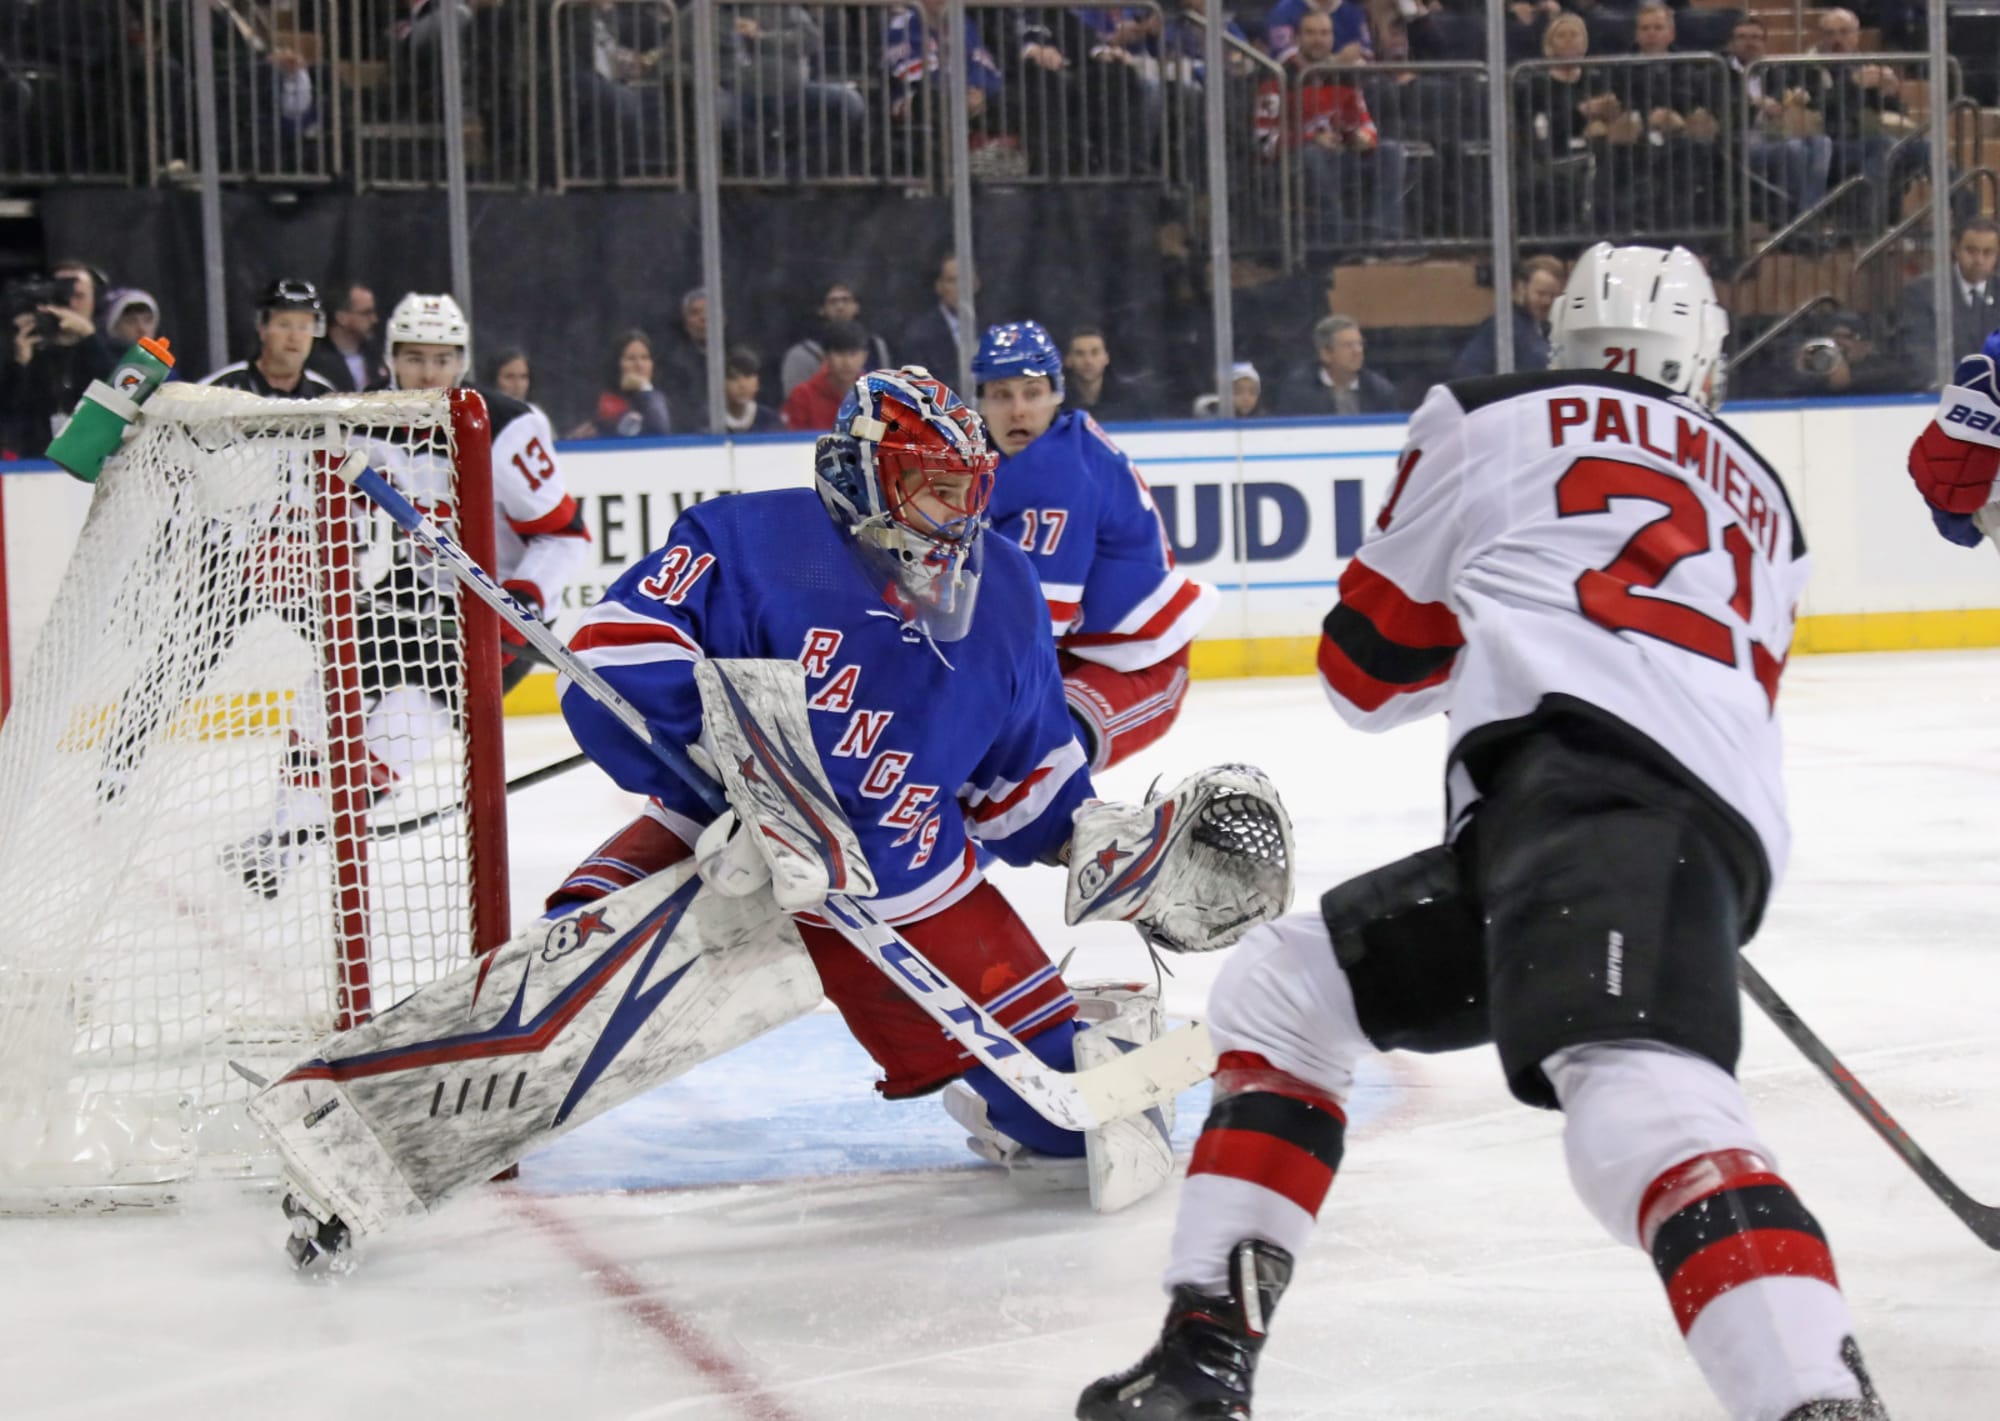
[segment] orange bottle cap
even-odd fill
[[[175,359],[169,348],[169,340],[163,337],[145,337],[138,342],[139,346],[171,368],[175,365]]]

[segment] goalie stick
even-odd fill
[[[1164,1103],[1211,1074],[1215,1055],[1202,1025],[1180,1028],[1116,1060],[1075,1073],[1048,1068],[976,1002],[971,1000],[864,901],[833,893],[821,909],[829,923],[971,1055],[996,1074],[1037,1113],[1061,1128],[1082,1132]],[[332,473],[381,506],[396,523],[578,687],[613,714],[625,728],[700,796],[711,812],[720,815],[729,805],[714,781],[693,763],[683,748],[659,739],[640,713],[593,670],[582,663],[546,624],[526,609],[447,534],[433,525],[355,450]]]
[[[1838,1092],[1906,1163],[1918,1177],[1986,1246],[2000,1251],[2000,1206],[1984,1204],[1967,1195],[1917,1144],[1882,1104],[1864,1087],[1747,959],[1739,957],[1740,986],[1787,1038],[1828,1078]]]

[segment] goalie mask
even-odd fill
[[[981,544],[997,458],[989,449],[979,420],[954,392],[922,369],[871,370],[858,379],[839,409],[833,434],[821,437],[816,448],[816,482],[821,500],[871,574],[885,578],[885,594],[898,611],[940,643],[961,639],[970,628],[982,561]]]

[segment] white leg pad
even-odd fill
[[[1120,1210],[1157,1190],[1173,1174],[1172,1135],[1175,1123],[1175,1103],[1171,1100],[1137,1115],[1114,1120],[1086,1132],[1085,1140],[1091,1208],[1103,1214]],[[1157,984],[1073,983],[1080,1019],[1091,1024],[1074,1037],[1075,1067],[1081,1071],[1113,1060],[1128,1050],[1144,1045],[1164,1035],[1166,1025]]]

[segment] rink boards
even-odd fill
[[[1198,676],[1303,673],[1340,571],[1388,493],[1405,430],[1401,416],[1330,421],[1279,420],[1114,427],[1115,437],[1138,463],[1165,518],[1180,566],[1224,591],[1221,607],[1196,648]],[[1801,610],[1801,651],[1917,649],[2000,645],[2000,572],[1983,550],[1962,551],[1937,538],[1904,472],[1907,448],[1933,408],[1928,398],[1731,406],[1728,419],[1781,471],[1813,550],[1814,576]],[[590,604],[631,564],[662,541],[681,508],[728,492],[796,486],[810,477],[810,442],[785,434],[728,441],[704,437],[573,442],[561,446],[564,471],[593,535],[591,557],[561,599],[569,612]],[[60,474],[27,466],[0,479],[0,515],[5,521],[6,572],[0,576],[15,668],[24,664],[88,502],[88,489]],[[515,693],[511,710],[552,709],[546,676]]]

